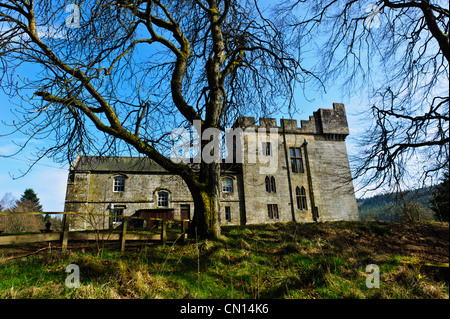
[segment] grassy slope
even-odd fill
[[[193,242],[181,245],[151,246],[133,246],[134,250],[121,254],[116,251],[103,251],[99,254],[77,252],[73,250],[64,254],[56,250],[19,259],[5,261],[9,250],[0,247],[0,298],[212,298],[449,298],[448,268],[425,265],[449,262],[449,224],[433,223],[407,224],[371,222],[331,222],[308,224],[280,224],[240,227],[223,227],[224,238],[217,242],[203,241],[199,243]],[[66,276],[65,267],[73,262],[80,267],[81,287],[77,289],[67,289],[64,284]],[[377,264],[380,269],[380,288],[368,289],[365,283],[368,275],[365,271],[367,264]]]

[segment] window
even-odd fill
[[[124,210],[124,208],[115,208],[111,211],[111,215],[113,215],[112,220],[113,225],[117,224],[122,222],[122,218],[119,217],[123,216]]]
[[[158,199],[157,203],[158,207],[169,207],[169,193],[165,191],[163,191],[158,193]]]
[[[277,204],[269,204],[267,205],[268,209],[268,213],[269,219],[279,219],[278,211],[278,207]]]
[[[266,192],[269,193],[276,193],[276,187],[275,178],[273,176],[269,178],[267,175],[265,179]]]
[[[223,192],[229,193],[233,192],[233,180],[230,178],[224,178],[222,181]]]
[[[272,176],[270,180],[271,191],[272,193],[276,193],[276,189],[275,178]]]
[[[123,177],[114,177],[114,181],[113,190],[115,192],[124,192],[125,190],[125,178]]]
[[[262,142],[262,155],[267,156],[271,156],[272,154],[271,147],[271,143],[269,142]]]
[[[227,222],[231,222],[231,208],[229,206],[225,206],[225,219]]]
[[[297,173],[303,173],[304,171],[303,166],[303,162],[302,158],[301,149],[299,148],[290,148],[290,154],[291,162],[292,172]]]
[[[301,188],[297,187],[296,190],[297,208],[301,210],[307,210],[307,206],[306,193],[305,188],[302,186]]]

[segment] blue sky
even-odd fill
[[[0,200],[8,193],[17,200],[27,188],[32,188],[37,194],[45,211],[49,212],[54,211],[63,211],[66,186],[67,173],[69,165],[65,165],[54,163],[52,159],[44,159],[38,162],[27,174],[22,177],[23,173],[27,172],[33,161],[32,153],[35,147],[39,146],[45,141],[34,141],[22,152],[11,157],[2,157],[13,154],[19,149],[14,143],[20,143],[26,140],[24,136],[15,135],[14,137],[10,136],[4,136],[0,137]],[[10,111],[11,105],[6,97],[0,93],[0,115],[3,121],[10,122],[13,118]],[[9,130],[4,124],[0,124],[0,135],[5,133]]]

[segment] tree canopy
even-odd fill
[[[416,187],[426,180],[436,182],[449,158],[449,38],[449,18],[448,1],[402,0],[351,1],[347,0],[297,0],[284,2],[278,6],[278,13],[297,35],[299,48],[303,48],[302,54],[317,57],[312,71],[323,81],[325,87],[339,84],[348,96],[364,101],[366,92],[372,107],[361,106],[361,115],[366,114],[370,124],[360,141],[361,150],[355,159],[354,178],[358,178],[364,188],[378,189],[382,186],[397,187],[409,179],[417,182]]]
[[[284,25],[271,20],[257,1],[211,0],[178,1],[110,0],[84,1],[69,5],[67,1],[33,0],[7,0],[0,3],[0,48],[1,88],[12,96],[23,96],[23,104],[15,111],[16,120],[12,125],[13,131],[26,134],[31,139],[51,139],[53,143],[36,154],[38,159],[47,156],[71,162],[77,154],[119,155],[125,152],[147,156],[169,171],[180,175],[187,184],[194,198],[194,224],[201,233],[218,234],[218,223],[219,163],[202,163],[198,173],[184,163],[174,163],[168,157],[168,151],[174,142],[170,139],[173,128],[185,128],[192,132],[193,121],[200,121],[202,133],[209,128],[223,129],[234,122],[238,115],[268,115],[283,109],[294,111],[293,94],[295,87],[317,79],[301,66],[291,48],[294,44]],[[201,142],[201,151],[208,142],[206,139]],[[23,76],[24,69],[31,66],[28,74]]]

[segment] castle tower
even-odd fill
[[[244,148],[242,166],[245,220],[246,224],[258,224],[270,222],[284,222],[291,221],[304,222],[358,219],[358,213],[345,142],[346,137],[349,133],[344,104],[334,103],[332,109],[320,109],[298,126],[296,120],[282,119],[279,127],[274,118],[259,118],[259,126],[253,117],[240,117],[233,127],[241,127],[244,131]]]

